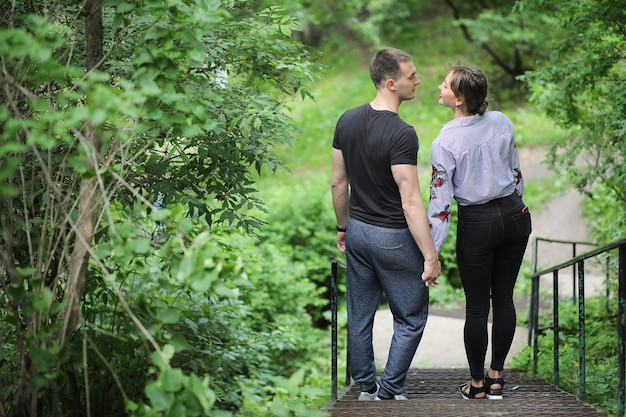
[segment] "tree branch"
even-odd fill
[[[516,76],[522,74],[516,72],[515,68],[513,68],[509,65],[486,43],[481,43],[480,46],[483,49],[490,55],[497,65],[504,69],[507,73],[513,76]],[[449,6],[452,11],[455,20],[460,20],[462,16],[459,9],[452,0],[445,0],[446,4]],[[461,23],[460,26],[462,32],[466,40],[475,45],[475,40],[472,36],[467,26]],[[516,47],[515,50],[516,56],[519,56],[519,52]]]

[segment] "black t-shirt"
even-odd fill
[[[351,217],[372,225],[391,228],[403,228],[407,227],[402,207],[400,194],[391,171],[391,165],[404,164],[417,166],[418,137],[413,127],[404,122],[396,113],[389,111],[376,111],[366,104],[346,111],[338,120],[335,131],[333,147],[342,151],[345,164],[350,183],[350,195],[349,212]]]

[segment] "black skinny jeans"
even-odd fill
[[[516,328],[516,314],[513,299],[514,287],[531,231],[531,215],[518,193],[515,192],[510,196],[493,200],[485,204],[469,206],[458,206],[457,243],[457,261],[466,298],[466,320],[464,330],[464,342],[471,375],[474,379],[483,379],[485,359],[488,343],[487,321],[490,309],[490,298],[493,305],[492,348],[491,369],[499,371],[503,371],[504,363],[511,346]]]

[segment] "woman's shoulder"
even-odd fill
[[[487,117],[497,119],[508,119],[508,115],[507,117],[506,114],[501,111],[497,110],[492,110],[484,113],[484,116]]]
[[[483,115],[484,119],[495,125],[512,128],[512,122],[508,116],[504,112],[494,110],[487,112]]]
[[[496,110],[492,110],[484,113],[484,116],[491,119],[496,120],[506,121],[510,122],[510,120],[508,116],[504,113],[500,111]]]

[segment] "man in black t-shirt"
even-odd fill
[[[362,387],[359,400],[406,399],[402,394],[406,374],[421,339],[428,315],[428,287],[437,285],[436,280],[442,269],[430,235],[426,210],[420,191],[417,169],[418,138],[413,127],[401,120],[397,113],[401,102],[415,98],[415,89],[420,83],[410,55],[393,47],[377,51],[370,64],[370,76],[376,88],[376,98],[370,102],[347,111],[337,121],[332,150],[332,194],[337,223],[337,247],[346,254],[347,270],[348,340],[352,378]],[[394,318],[394,332],[385,369],[377,383],[372,340],[373,320],[383,291]]]

